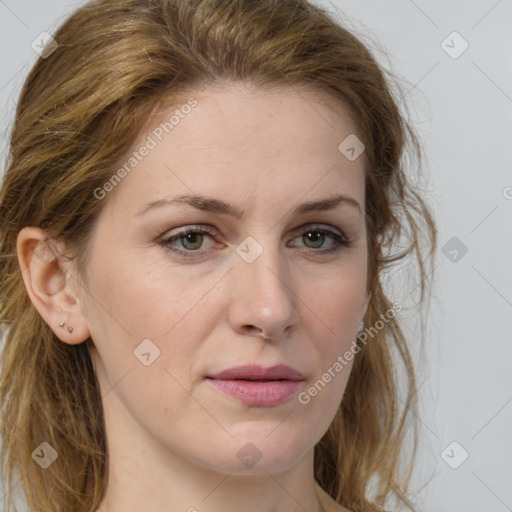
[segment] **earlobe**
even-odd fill
[[[59,339],[70,344],[78,344],[88,339],[90,335],[87,323],[78,298],[70,285],[70,280],[74,279],[69,270],[62,263],[58,244],[49,238],[44,230],[33,227],[25,227],[18,233],[17,244],[18,259],[27,293],[32,303],[44,320],[50,327]]]

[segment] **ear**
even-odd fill
[[[35,227],[25,227],[18,233],[17,242],[17,254],[25,286],[31,302],[44,320],[50,327],[58,338],[69,344],[79,344],[90,337],[90,333],[77,291],[81,287],[73,274],[72,266],[66,267],[61,257],[62,249],[60,244],[48,238],[48,234],[43,230]]]

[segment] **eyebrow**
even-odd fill
[[[171,198],[164,198],[147,203],[134,217],[141,216],[152,210],[163,206],[167,206],[177,204],[187,204],[199,210],[216,214],[228,215],[240,219],[244,216],[244,211],[232,203],[215,198],[198,195],[182,195]],[[364,215],[361,205],[353,198],[349,196],[339,194],[324,199],[305,202],[297,206],[292,210],[291,214],[302,214],[317,211],[325,211],[333,209],[341,204],[346,204],[355,208],[359,211],[360,215]]]

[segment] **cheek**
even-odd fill
[[[302,327],[307,330],[308,336],[314,345],[318,360],[317,371],[302,394],[298,395],[298,407],[303,408],[305,417],[315,418],[318,428],[325,434],[341,403],[354,361],[358,351],[355,341],[364,312],[364,300],[366,288],[366,276],[364,272],[345,274],[340,273],[338,279],[323,280],[317,281],[316,285],[302,291],[304,297],[308,297],[307,308],[303,310],[305,320]]]
[[[96,265],[91,285],[87,307],[91,336],[98,351],[109,380],[114,382],[127,371],[136,372],[146,368],[141,361],[143,353],[147,363],[152,360],[151,368],[168,369],[181,382],[185,383],[190,381],[189,369],[195,358],[200,342],[216,323],[216,305],[210,299],[215,293],[208,293],[218,281],[218,277],[208,276],[197,278],[178,271],[174,267],[169,270],[158,265],[148,270],[148,264],[137,263],[137,259],[109,258],[109,265]],[[164,381],[170,378],[166,373]]]
[[[187,391],[192,385],[191,367],[197,360],[198,351],[207,320],[212,314],[212,305],[201,299],[210,287],[208,280],[200,286],[191,286],[184,277],[174,274],[172,279],[165,279],[165,272],[138,272],[133,261],[128,265],[116,264],[109,268],[98,266],[90,289],[95,298],[87,305],[92,313],[90,320],[91,337],[98,353],[99,363],[98,377],[102,386],[102,393],[111,403],[112,410],[119,412],[125,408],[141,423],[156,424],[174,416],[177,410],[195,411],[196,407]]]
[[[93,286],[95,295],[100,306],[104,305],[103,312],[113,321],[117,323],[134,338],[151,335],[161,338],[167,335],[176,325],[185,320],[190,313],[201,314],[201,307],[197,307],[213,282],[210,278],[196,278],[174,266],[162,269],[162,264],[147,265],[143,259],[128,256],[124,258],[118,258],[107,266],[97,265]]]
[[[326,343],[326,348],[337,349],[351,342],[358,330],[365,311],[364,304],[366,289],[366,268],[360,264],[360,268],[353,268],[349,271],[342,270],[331,272],[329,276],[325,276],[312,282],[304,282],[301,287],[300,297],[308,307],[315,318],[318,327],[316,337],[313,333],[313,340],[321,333],[322,339],[328,339],[330,343]]]

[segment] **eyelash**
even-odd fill
[[[203,226],[190,226],[182,231],[169,237],[162,239],[158,243],[163,249],[171,253],[188,258],[195,258],[202,257],[209,250],[184,250],[173,248],[169,245],[174,241],[184,237],[190,234],[195,234],[208,235],[214,238],[214,233]],[[317,249],[309,249],[312,253],[331,254],[336,254],[346,248],[351,246],[352,242],[343,235],[335,231],[328,228],[317,228],[313,226],[303,230],[299,234],[297,238],[310,232],[317,233],[331,237],[335,242],[331,248],[326,250]]]

